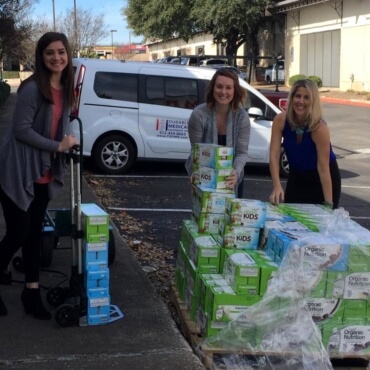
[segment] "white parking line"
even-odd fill
[[[190,209],[168,209],[148,208],[134,208],[108,207],[109,210],[126,211],[138,211],[145,212],[143,211],[156,212],[177,212],[190,213],[193,211]]]
[[[91,175],[91,177],[104,178],[154,178],[173,179],[177,179],[188,178],[188,176],[169,176],[147,175],[105,175],[93,174],[95,175]],[[370,189],[370,186],[366,186],[346,185],[342,184],[342,188],[364,189]],[[244,181],[253,181],[268,182],[272,182],[272,180],[271,179],[251,178],[244,178]],[[281,182],[284,183],[286,182],[286,179],[281,179]]]

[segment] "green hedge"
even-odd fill
[[[319,88],[322,87],[322,81],[320,77],[316,76],[307,76],[302,74],[298,74],[290,77],[288,82],[290,86],[294,86],[292,85],[298,80],[304,79],[308,79],[314,82]]]
[[[9,79],[19,79],[20,77],[19,71],[3,71],[2,73],[2,77],[4,80]]]
[[[0,103],[4,102],[9,97],[11,89],[10,85],[5,82],[0,81]]]

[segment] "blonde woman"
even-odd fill
[[[269,199],[272,204],[277,204],[281,202],[292,203],[302,203],[323,204],[334,209],[338,207],[341,189],[341,179],[336,157],[331,146],[329,129],[322,117],[322,109],[317,85],[309,79],[297,81],[292,87],[288,100],[287,111],[279,114],[273,120],[270,148],[270,171],[273,184],[273,189]],[[289,164],[289,174],[285,192],[282,187],[279,175],[279,160],[281,152],[281,144],[282,140]]]

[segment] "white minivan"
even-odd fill
[[[138,62],[126,62],[107,60],[77,58],[73,60],[75,72],[75,91],[77,99],[76,110],[72,113],[81,119],[83,128],[83,156],[92,158],[99,170],[106,174],[122,174],[128,171],[137,160],[178,160],[185,161],[190,152],[187,123],[193,108],[204,101],[206,85],[215,73],[214,69],[165,64]],[[240,84],[248,91],[247,109],[251,120],[251,132],[248,155],[248,164],[267,164],[269,160],[269,148],[272,120],[281,111],[259,92],[241,79]]]

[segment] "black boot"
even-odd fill
[[[43,320],[47,320],[51,319],[51,315],[49,311],[47,311],[42,302],[39,288],[27,288],[25,287],[21,295],[21,299],[26,313],[31,314],[37,319]]]
[[[1,297],[1,294],[0,297],[0,316],[6,316],[8,313],[7,309]]]

